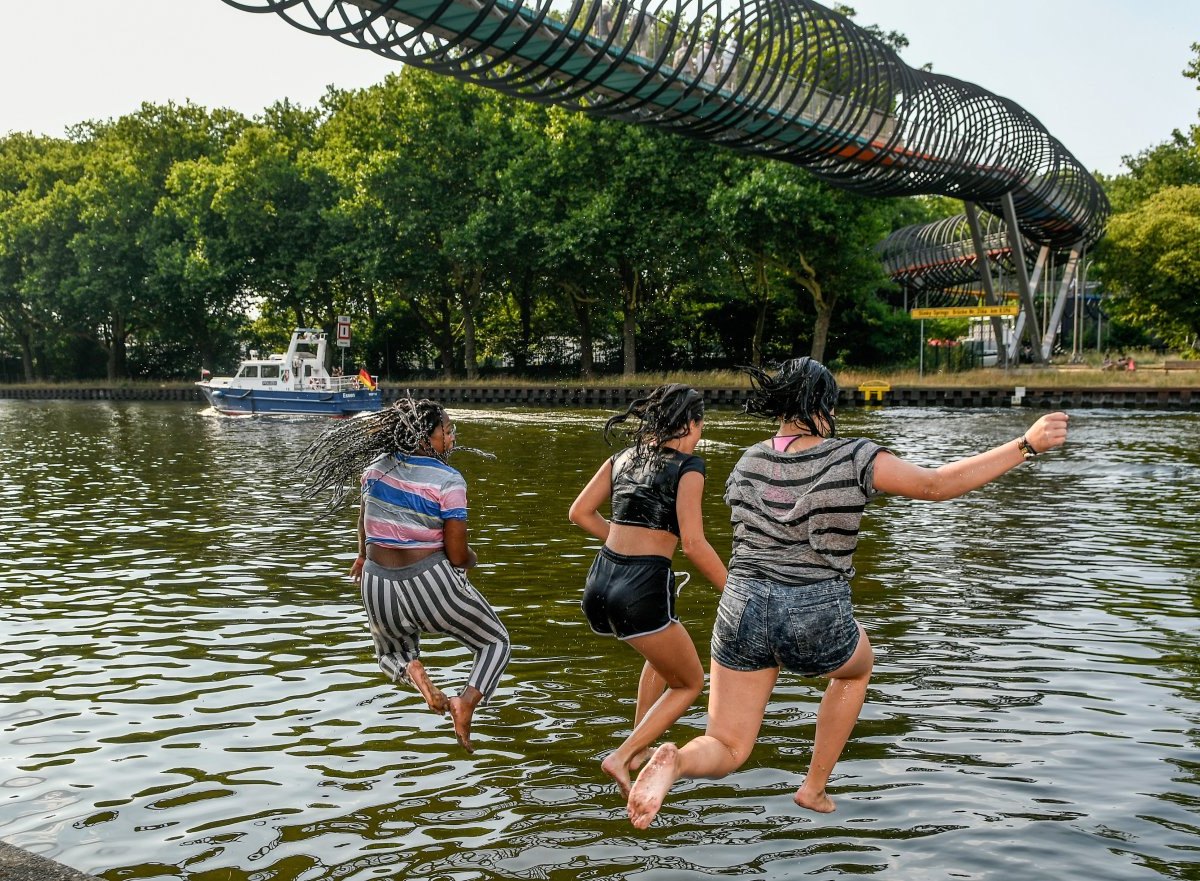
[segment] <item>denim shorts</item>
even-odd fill
[[[810,676],[826,675],[848,662],[858,645],[860,634],[852,609],[849,584],[844,579],[834,579],[809,585],[792,585],[730,575],[720,599],[711,640],[711,658],[728,669],[744,671],[778,668]]]

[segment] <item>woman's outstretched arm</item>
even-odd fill
[[[980,454],[935,468],[926,468],[908,463],[886,452],[877,457],[874,469],[874,486],[878,490],[915,499],[937,501],[952,499],[980,487],[1006,473],[1026,460],[1018,438]],[[1041,453],[1062,445],[1067,437],[1068,417],[1067,413],[1057,412],[1040,417],[1023,436],[1034,452]]]

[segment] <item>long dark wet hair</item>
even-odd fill
[[[330,491],[332,497],[326,508],[331,512],[345,503],[351,486],[367,466],[381,455],[392,454],[402,458],[414,455],[432,457],[444,462],[452,452],[469,452],[493,458],[492,454],[466,447],[456,447],[444,454],[435,451],[430,441],[433,434],[446,418],[446,410],[440,403],[426,399],[415,399],[410,396],[400,399],[376,413],[342,422],[322,433],[302,452],[297,467],[306,474],[302,495],[306,500]]]
[[[665,443],[686,436],[692,422],[704,420],[704,402],[701,394],[686,384],[672,383],[659,386],[646,397],[638,399],[631,403],[625,412],[612,417],[605,423],[604,438],[611,443],[611,436],[620,429],[628,446],[634,447],[634,459],[648,459],[658,454]],[[637,425],[625,425],[632,417],[637,420]]]
[[[747,414],[769,419],[801,423],[816,437],[836,437],[836,419],[834,412],[838,398],[838,386],[832,374],[823,364],[807,356],[786,361],[772,374],[756,367],[741,367],[750,379],[752,390],[743,408]]]

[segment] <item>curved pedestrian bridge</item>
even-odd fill
[[[832,184],[874,195],[942,194],[972,202],[997,215],[1003,198],[1011,197],[1020,231],[1032,242],[1057,249],[1094,243],[1101,235],[1110,206],[1095,179],[1040,123],[1018,105],[968,82],[907,67],[894,51],[862,27],[810,0],[750,0],[746,2],[621,2],[524,0],[223,0],[240,9],[276,13],[294,25],[390,57],[525,98],[668,129],[740,150],[802,165]]]

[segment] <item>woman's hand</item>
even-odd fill
[[[361,574],[363,566],[365,562],[365,556],[360,554],[356,558],[352,564],[348,573],[349,580],[357,581],[361,579]]]
[[[1059,447],[1064,443],[1067,437],[1069,415],[1063,412],[1055,412],[1043,416],[1034,423],[1025,433],[1025,439],[1032,447],[1035,452],[1040,453]]]

